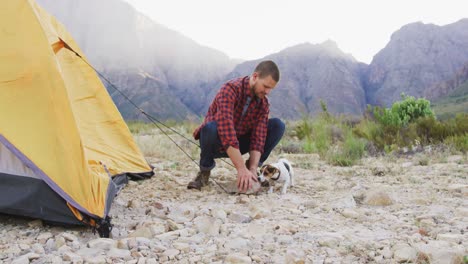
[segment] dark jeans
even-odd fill
[[[215,159],[217,158],[228,157],[227,152],[220,152],[222,144],[218,135],[217,126],[217,122],[213,121],[206,124],[200,131],[200,144],[201,148],[200,161],[200,169],[204,171],[210,170],[214,168],[216,164]],[[260,158],[259,165],[260,167],[268,157],[273,149],[278,144],[284,133],[285,129],[285,125],[279,118],[272,118],[268,120],[267,136],[264,147],[264,151]],[[251,135],[249,134],[238,137],[241,155],[250,151],[250,139]]]

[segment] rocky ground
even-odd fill
[[[350,167],[333,167],[320,160],[314,155],[281,155],[293,162],[296,173],[296,185],[284,195],[279,195],[279,191],[269,195],[264,191],[256,195],[229,195],[213,182],[201,191],[187,191],[186,185],[196,173],[195,165],[180,158],[178,162],[152,158],[151,163],[155,165],[156,176],[149,180],[130,183],[115,199],[111,212],[114,226],[111,239],[100,238],[87,228],[68,228],[46,225],[37,220],[0,216],[0,263],[7,263],[463,263],[468,261],[468,164],[466,156],[431,157],[366,158],[361,165]],[[234,169],[219,162],[211,177],[220,183],[235,179]]]

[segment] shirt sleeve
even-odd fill
[[[267,134],[267,129],[269,113],[269,108],[267,108],[262,114],[259,119],[259,120],[253,128],[251,137],[250,150],[251,151],[253,150],[258,151],[263,154],[264,150],[264,146]]]
[[[215,116],[215,120],[217,123],[218,134],[220,138],[223,147],[226,151],[229,146],[239,149],[239,143],[237,139],[236,132],[234,126],[234,115],[235,101],[238,100],[238,95],[235,90],[235,89],[231,84],[227,83],[221,89],[217,97],[217,106],[218,108]]]

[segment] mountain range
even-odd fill
[[[376,54],[369,65],[358,61],[352,55],[342,52],[332,40],[318,44],[302,43],[261,59],[274,59],[281,71],[281,79],[274,91],[269,95],[272,116],[290,119],[297,119],[304,115],[312,115],[321,111],[320,100],[324,100],[330,112],[340,114],[361,115],[365,110],[367,104],[388,106],[400,99],[400,93],[436,100],[460,89],[464,92],[465,73],[468,63],[468,19],[463,19],[455,23],[444,26],[425,24],[419,22],[406,25],[392,34],[389,43]],[[153,21],[137,11],[126,2],[119,0],[72,0],[66,1],[38,0],[36,1],[66,26],[94,67],[135,103],[146,112],[160,119],[196,119],[205,114],[210,103],[220,86],[227,80],[240,76],[249,75],[260,60],[242,62],[230,59],[227,55],[217,50],[203,46],[179,33]],[[104,81],[116,105],[127,120],[143,118],[141,114],[117,91]],[[468,112],[463,106],[460,111]]]

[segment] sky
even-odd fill
[[[320,0],[235,0],[231,1],[211,0],[125,0],[151,19],[192,39],[202,45],[220,50],[232,58],[247,60],[259,59],[270,54],[278,52],[288,47],[307,42],[317,44],[330,40],[335,41],[341,50],[354,56],[358,61],[370,63],[372,59],[389,41],[392,33],[409,23],[418,22],[435,24],[440,26],[453,23],[463,18],[468,18],[468,1],[464,0],[383,0]]]

